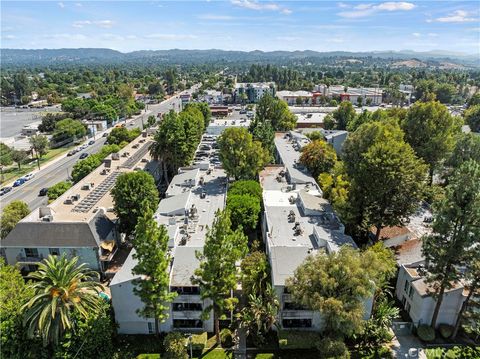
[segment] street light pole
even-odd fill
[[[192,341],[192,335],[190,332],[188,335],[190,350],[190,358],[193,358]]]

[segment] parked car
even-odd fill
[[[75,154],[77,151],[75,150],[70,150],[67,154],[67,156],[71,156]]]
[[[248,112],[246,110],[242,110],[238,113],[241,114],[245,114]]]
[[[108,137],[109,133],[105,133],[101,136],[104,137]]]
[[[95,140],[90,140],[88,143],[88,145],[93,145],[95,142]]]
[[[48,188],[42,188],[39,192],[39,196],[46,196],[48,193]]]
[[[87,153],[82,153],[79,158],[82,159],[84,159],[90,155]]]
[[[0,196],[1,196],[11,191],[12,189],[12,187],[4,187],[0,189]]]
[[[33,174],[28,174],[23,177],[25,180],[25,181],[29,181],[31,179],[35,177],[35,175]]]
[[[20,178],[18,179],[13,183],[13,187],[17,187],[20,186],[25,183],[25,179],[24,178]]]

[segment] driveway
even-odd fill
[[[425,359],[427,358],[422,345],[418,338],[411,334],[403,332],[399,330],[394,330],[395,337],[392,341],[392,345],[391,348],[394,354],[395,358],[416,358]]]

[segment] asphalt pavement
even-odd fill
[[[41,170],[35,173],[35,177],[22,185],[14,188],[8,193],[0,197],[0,209],[12,201],[19,200],[26,202],[29,205],[30,211],[48,203],[48,198],[39,196],[39,191],[43,188],[47,188],[57,183],[68,179],[74,165],[79,159],[80,155],[85,152],[92,154],[98,152],[105,142],[107,138],[99,137],[101,134],[96,136],[96,142],[92,145],[72,156],[63,155],[59,159],[55,159],[50,163],[45,164]],[[176,96],[157,104],[149,104],[143,114],[127,121],[127,128],[142,127],[142,121],[146,122],[148,116],[167,112],[173,109],[176,111],[181,111],[181,103],[179,98]]]

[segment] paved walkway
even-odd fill
[[[418,338],[411,334],[401,334],[395,332],[395,336],[396,335],[392,341],[393,346],[392,344],[391,348],[394,354],[395,358],[414,358],[427,359],[426,355],[422,345]]]

